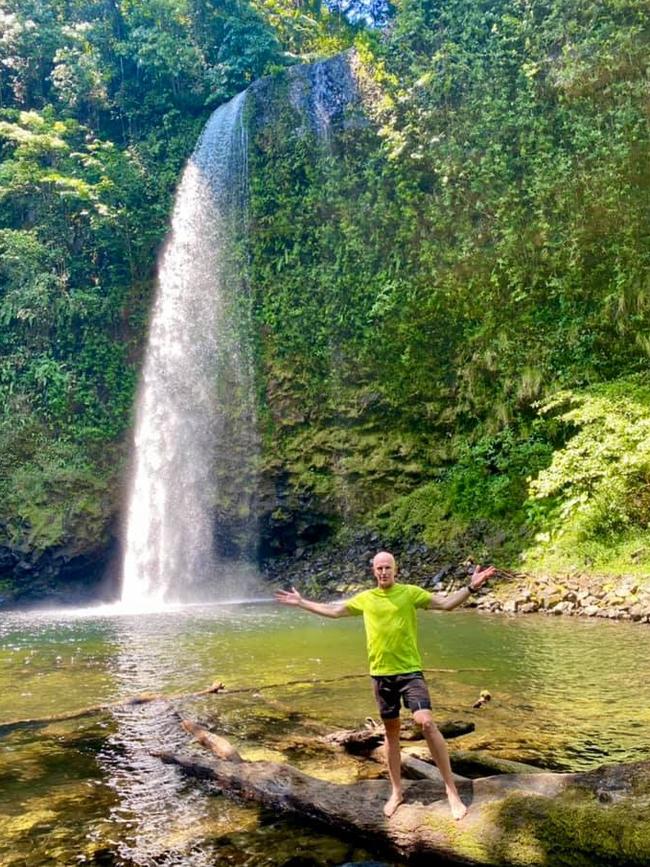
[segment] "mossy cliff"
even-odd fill
[[[211,111],[256,79],[310,56],[339,52],[350,44],[354,28],[325,8],[299,12],[292,3],[239,0],[189,0],[102,4],[5,1],[0,14],[0,328],[0,601],[89,595],[115,553],[128,459],[133,402],[152,299],[157,251],[163,243],[178,177]]]
[[[3,161],[0,243],[4,252],[0,383],[5,405],[0,436],[7,445],[0,517],[3,574],[15,590],[18,561],[29,564],[62,551],[105,556],[117,526],[134,388],[144,333],[155,250],[163,237],[173,184],[210,108],[261,75],[273,73],[252,88],[249,107],[251,195],[248,253],[263,454],[258,505],[263,559],[290,554],[361,526],[383,545],[424,545],[458,559],[470,554],[534,572],[643,573],[650,548],[650,381],[648,377],[650,152],[647,118],[648,17],[642,0],[595,3],[543,3],[400,0],[384,33],[351,28],[323,11],[306,16],[246,3],[246,28],[233,29],[242,7],[140,21],[140,11],[117,8],[113,31],[81,27],[64,61],[50,53],[50,85],[38,90],[38,72],[2,82],[8,106],[0,131]],[[302,56],[331,54],[355,46],[329,63],[285,69]],[[155,39],[160,27],[187,50],[170,58]],[[115,36],[134,65],[116,62]],[[46,48],[23,43],[21,51],[46,58]],[[161,93],[162,121],[148,100]],[[101,78],[103,63],[116,74]]]
[[[336,82],[348,81],[347,100],[327,118],[296,103],[296,81],[323,83],[313,72],[293,70],[253,91],[251,174],[251,278],[258,335],[258,364],[265,450],[264,554],[287,553],[361,525],[383,545],[425,544],[443,560],[471,555],[536,573],[644,574],[650,539],[646,491],[650,483],[650,381],[647,376],[648,272],[650,179],[647,174],[648,132],[643,113],[647,22],[635,2],[577,9],[561,2],[531,8],[507,1],[485,9],[461,1],[443,4],[401,3],[394,23],[382,40],[361,37]],[[613,62],[625,45],[629,62]]]

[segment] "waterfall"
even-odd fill
[[[257,445],[253,379],[250,346],[250,303],[246,289],[242,240],[245,236],[247,189],[247,138],[243,115],[245,92],[214,111],[185,170],[177,192],[170,233],[159,262],[158,284],[137,404],[133,466],[126,522],[122,604],[136,610],[170,602],[195,601],[220,595],[214,586],[216,573],[224,571],[223,558],[249,555],[254,543],[249,521]],[[238,515],[236,526],[219,530],[219,517],[227,512]]]

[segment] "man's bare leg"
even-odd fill
[[[431,754],[441,774],[446,788],[446,792],[452,815],[457,820],[463,819],[468,809],[461,800],[454,782],[446,743],[433,721],[431,711],[423,709],[415,712],[412,717],[422,728]]]
[[[400,718],[384,720],[385,732],[385,750],[389,777],[392,789],[391,796],[384,806],[383,810],[386,817],[392,816],[402,802],[403,798],[401,780],[400,731]]]

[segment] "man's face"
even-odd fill
[[[395,583],[396,575],[396,567],[394,558],[389,553],[381,553],[376,555],[373,561],[373,573],[377,581],[377,586],[381,589],[388,589]]]

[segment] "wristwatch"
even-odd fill
[[[479,587],[473,588],[471,584],[467,584],[466,587],[470,594],[475,594],[480,589]]]

